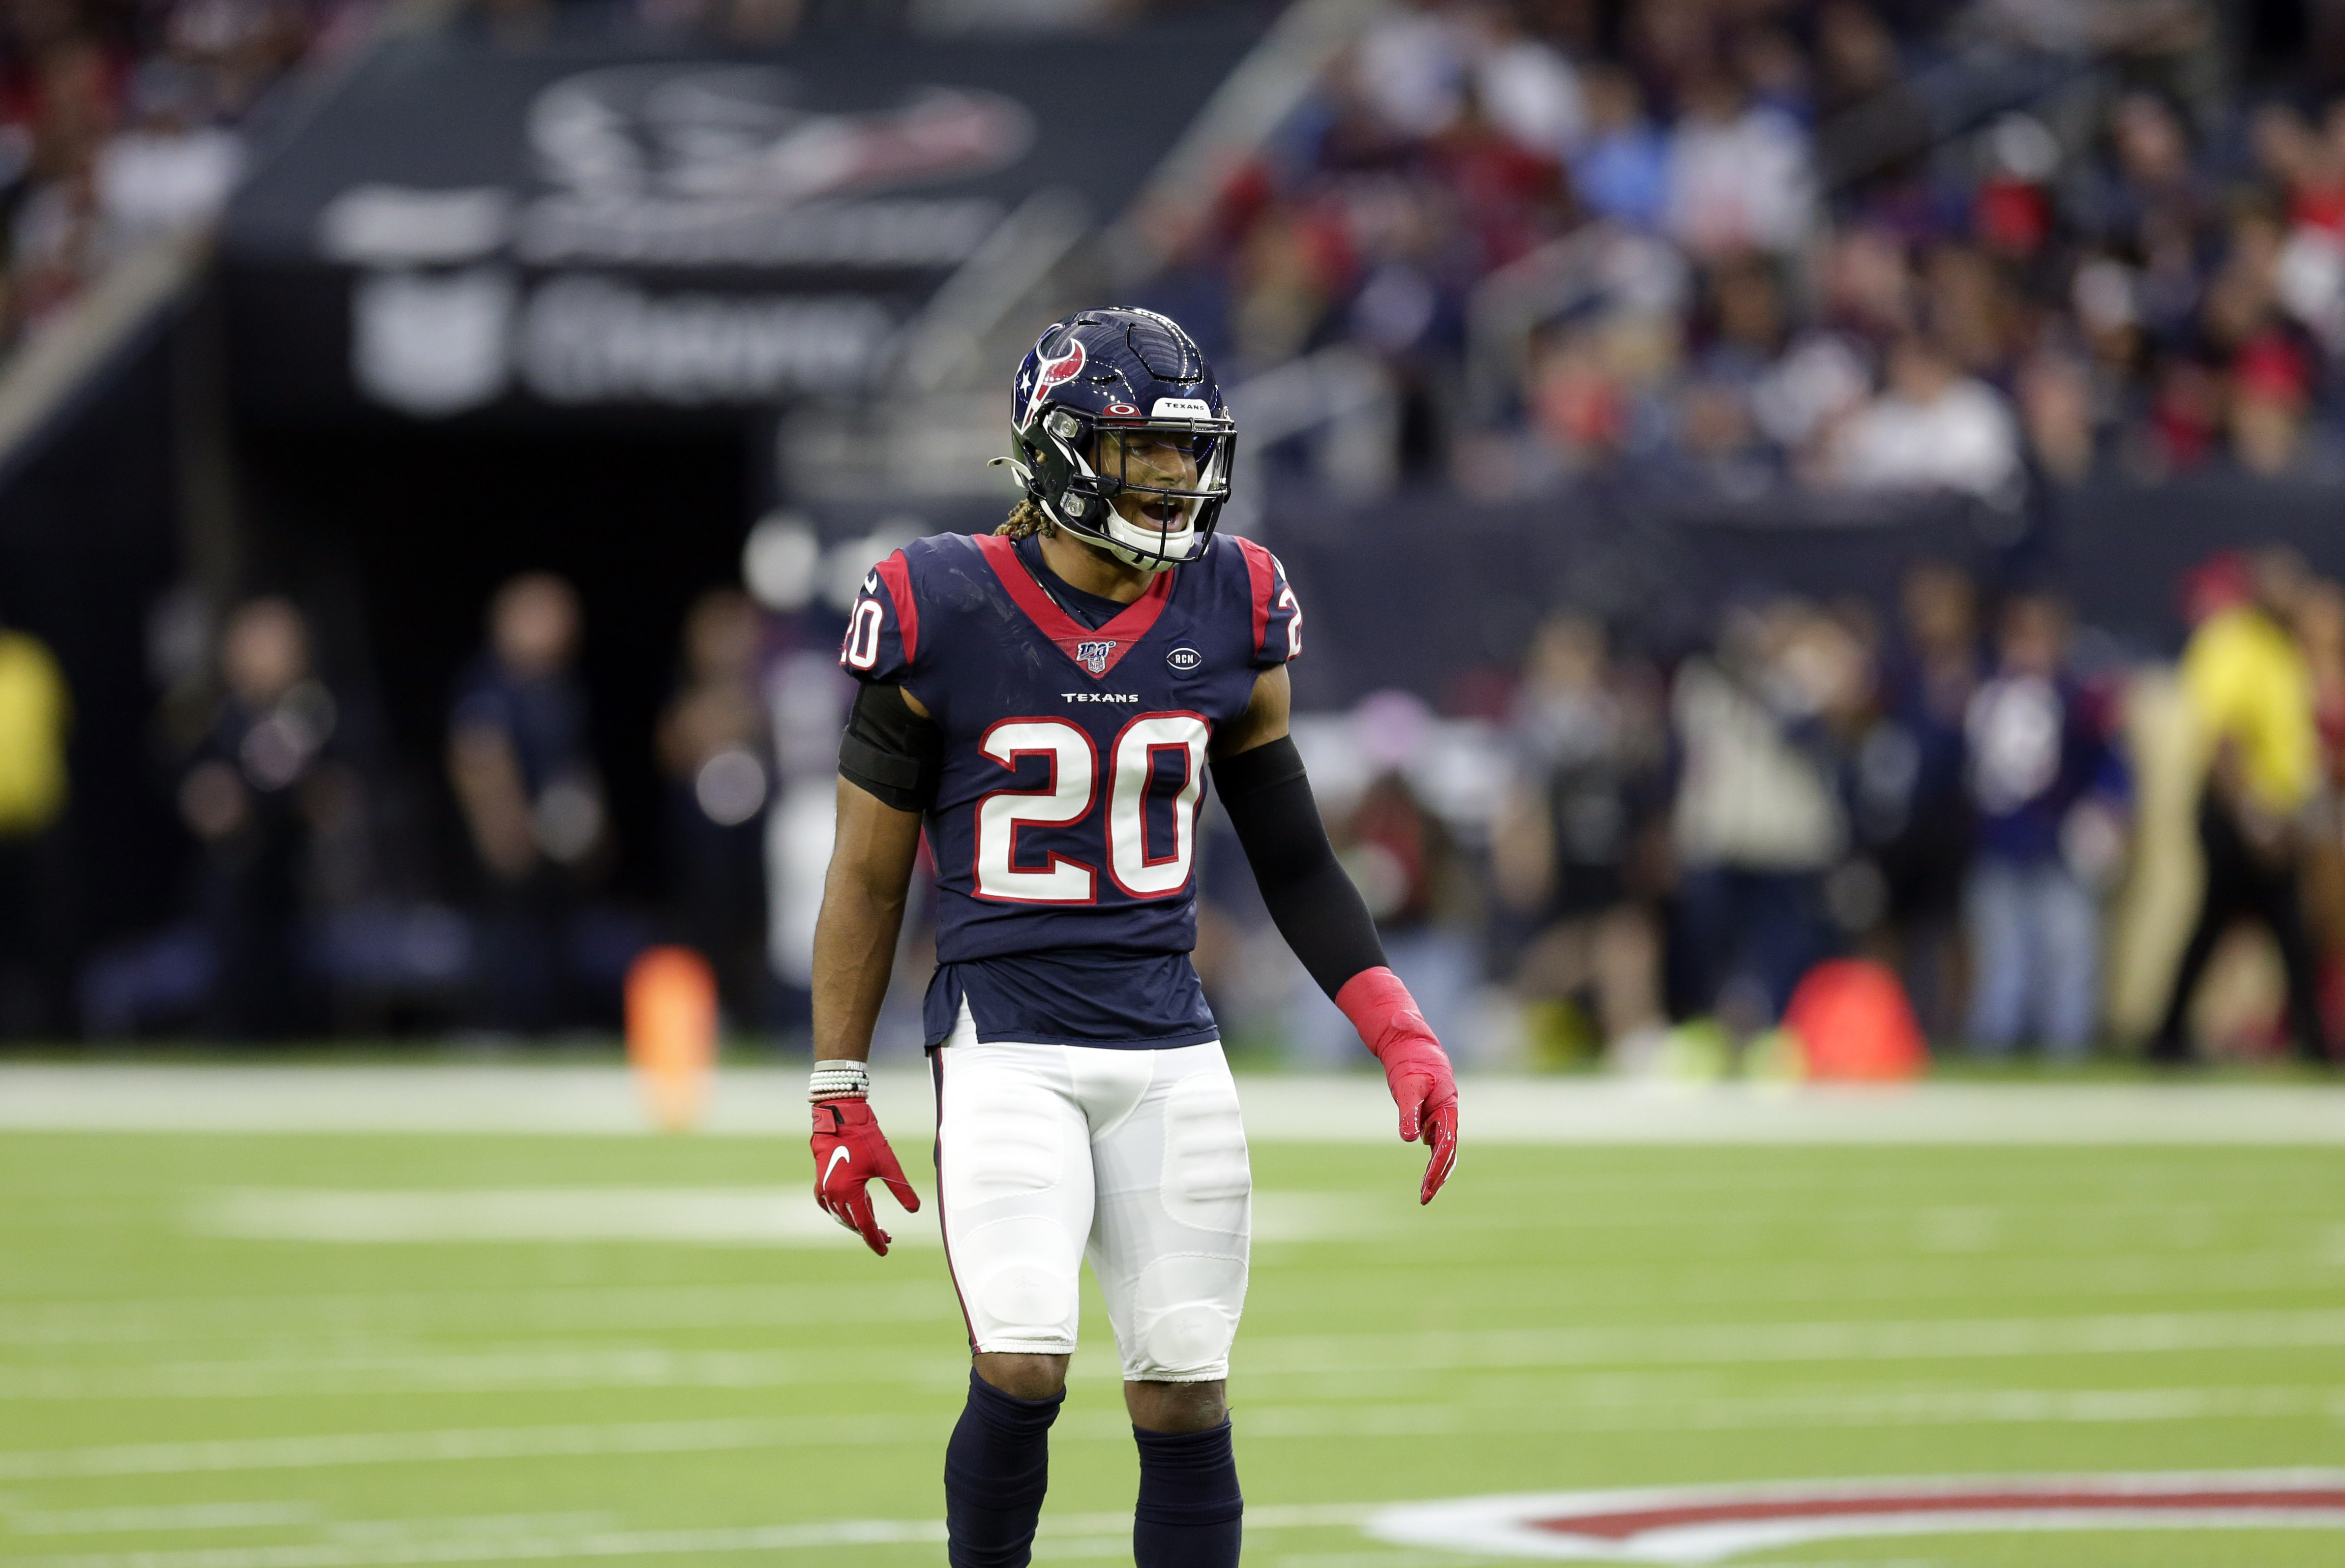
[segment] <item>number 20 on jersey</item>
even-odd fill
[[[1107,874],[1125,895],[1138,898],[1167,897],[1185,888],[1193,870],[1195,830],[1210,726],[1200,713],[1178,712],[1143,714],[1126,723],[1112,744],[1105,780],[1101,781],[1097,744],[1084,728],[1053,717],[1006,719],[989,727],[979,744],[983,754],[1013,773],[1028,756],[1046,759],[1051,775],[1043,788],[990,791],[977,804],[974,892],[980,898],[1029,904],[1081,905],[1097,903],[1099,868],[1053,851],[1038,868],[1026,864],[1018,843],[1022,827],[1069,827],[1091,815],[1103,781],[1107,798],[1104,828]],[[1152,795],[1170,787],[1170,777],[1160,778],[1160,757],[1179,759],[1181,783],[1172,794],[1170,835],[1159,825],[1152,842],[1149,808]]]

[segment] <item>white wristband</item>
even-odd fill
[[[814,1101],[845,1098],[868,1098],[869,1079],[867,1063],[849,1059],[825,1060],[816,1066],[810,1077],[809,1100]]]

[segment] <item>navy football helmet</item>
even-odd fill
[[[1178,324],[1153,311],[1121,307],[1082,310],[1047,328],[1023,361],[1014,383],[1013,457],[997,460],[1019,472],[1028,495],[1053,523],[1141,571],[1160,572],[1203,556],[1227,498],[1235,427],[1201,349]]]

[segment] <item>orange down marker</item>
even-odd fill
[[[666,1131],[686,1130],[697,1122],[706,1104],[716,1053],[717,1031],[716,987],[708,962],[693,949],[672,946],[649,948],[630,967],[625,985],[625,1012],[628,1055],[640,1090],[655,1121]]]
[[[1797,986],[1782,1019],[1784,1028],[1799,1040],[1803,1050],[1805,1077],[1812,1080],[1882,1083],[1922,1077],[1929,1066],[1928,1047],[1900,980],[1885,966],[1869,960],[1836,959],[1818,964]]]

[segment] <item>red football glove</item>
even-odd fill
[[[819,1206],[843,1226],[858,1232],[875,1254],[886,1256],[891,1238],[878,1227],[866,1183],[876,1179],[884,1182],[903,1209],[917,1213],[920,1202],[864,1098],[823,1099],[812,1105],[813,1131],[810,1142],[817,1168],[816,1199]]]
[[[1383,1066],[1399,1113],[1399,1134],[1404,1141],[1426,1140],[1431,1153],[1420,1193],[1420,1204],[1429,1203],[1456,1167],[1457,1137],[1457,1091],[1450,1062],[1405,986],[1388,967],[1378,966],[1357,973],[1339,989],[1335,1000]]]

